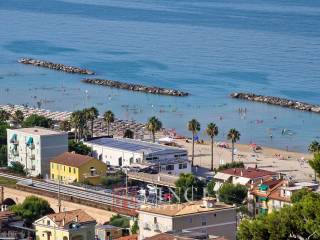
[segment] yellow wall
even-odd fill
[[[37,225],[35,229],[36,229],[36,240],[47,240],[47,234],[46,232],[50,231],[51,233],[51,237],[49,238],[53,240],[60,239],[58,240],[63,240],[64,237],[68,237],[66,238],[69,240],[69,232],[67,231],[63,231],[58,229],[50,228],[43,226],[41,226]]]
[[[85,180],[86,179],[92,184],[99,184],[101,181],[101,177],[105,175],[106,173],[107,168],[106,164],[96,159],[92,159],[87,163],[83,165],[78,168],[61,164],[59,164],[51,162],[50,165],[50,178],[53,180],[58,181],[58,177],[60,176],[60,180],[64,182],[81,182]],[[90,175],[91,171],[90,172],[91,167],[95,168],[96,170],[96,174],[100,176],[95,176],[91,177]],[[85,177],[88,176],[87,178]]]

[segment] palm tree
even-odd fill
[[[318,141],[314,140],[308,147],[308,151],[314,154],[314,156],[319,155],[320,153],[320,143]],[[315,169],[317,168],[313,166],[313,161],[309,161],[310,166],[314,169]],[[316,183],[317,179],[317,174],[316,169],[314,174],[315,176],[315,180],[314,180]],[[314,162],[316,162],[315,160]]]
[[[314,153],[320,152],[320,143],[317,141],[315,140],[309,145],[308,150],[309,152]]]
[[[147,129],[151,132],[152,136],[152,141],[154,144],[155,140],[155,133],[158,131],[162,128],[162,122],[159,120],[154,116],[150,118],[149,119],[146,125]]]
[[[107,134],[109,137],[110,127],[111,123],[114,122],[115,118],[114,113],[112,111],[108,110],[109,111],[105,112],[103,118],[104,116],[104,120],[107,126]]]
[[[21,125],[23,123],[24,119],[24,115],[22,111],[20,110],[16,110],[12,116],[11,115],[12,119],[16,125]]]
[[[86,109],[84,109],[86,118],[86,119],[90,121],[91,125],[91,137],[93,137],[94,129],[93,131],[94,127],[94,120],[98,118],[99,113],[97,109],[98,108],[93,107]]]
[[[82,138],[85,131],[86,125],[86,123],[84,113],[83,111],[76,111],[71,114],[70,122],[71,120],[71,126],[75,128],[75,140],[78,141]]]
[[[228,134],[227,137],[228,140],[231,140],[232,144],[232,162],[234,162],[234,147],[235,143],[239,140],[241,135],[236,129],[232,128],[233,129],[230,129]]]
[[[213,171],[213,149],[214,141],[214,137],[218,135],[219,131],[218,130],[218,126],[214,123],[209,123],[207,127],[206,132],[211,139],[211,171]]]
[[[194,160],[194,142],[196,133],[200,131],[200,123],[195,119],[193,119],[188,122],[188,130],[192,132],[192,166],[193,168]]]
[[[66,131],[64,132],[70,131],[71,127],[71,125],[70,121],[66,120],[62,121],[61,121],[59,125],[59,127],[61,131]]]
[[[10,113],[2,109],[0,111],[0,122],[4,122],[8,120],[9,120],[10,116]]]

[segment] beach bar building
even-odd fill
[[[18,162],[25,166],[27,173],[32,176],[36,176],[41,175],[44,177],[49,174],[50,170],[50,165],[49,161],[53,158],[62,153],[68,151],[68,134],[64,132],[56,131],[50,129],[35,127],[31,128],[7,129],[7,141],[8,163],[9,167],[12,162]]]
[[[83,142],[88,146],[91,147],[93,151],[93,156],[111,166],[120,166],[118,167],[139,165],[144,166],[153,166],[160,167],[161,172],[164,172],[170,174],[175,174],[191,172],[191,165],[188,159],[187,150],[181,148],[168,146],[164,145],[137,140],[122,138],[116,138],[102,137]]]

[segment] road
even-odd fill
[[[128,197],[122,196],[117,195],[100,191],[93,190],[75,186],[72,185],[60,184],[60,194],[63,195],[80,199],[94,202],[98,204],[103,204],[115,207],[133,209],[139,208],[142,202]],[[23,186],[27,186],[34,189],[57,194],[58,196],[58,183],[52,182],[47,182],[35,180],[23,177],[20,177],[4,173],[0,173],[0,176],[16,180],[18,181],[17,185]]]

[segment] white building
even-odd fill
[[[154,236],[160,233],[171,232],[199,232],[217,236],[224,236],[231,240],[236,240],[236,207],[217,202],[211,198],[206,198],[201,201],[192,202],[180,204],[174,204],[154,206],[147,205],[143,206],[138,210],[139,216],[139,234],[138,239],[141,240]]]
[[[50,159],[51,159],[67,151],[68,151],[68,133],[55,131],[49,129],[34,127],[36,128],[7,129],[7,134],[8,165],[15,161],[19,162],[24,165],[26,169],[28,174],[32,176],[36,176],[41,175],[45,177],[49,174],[50,166]]]
[[[153,165],[161,168],[161,172],[165,172],[171,174],[175,174],[191,172],[191,165],[188,159],[187,151],[184,149],[164,145],[137,140],[118,138],[110,138],[105,137],[101,138],[97,138],[83,143],[92,148],[93,152],[93,156],[111,166],[129,166],[137,164],[148,165]]]

